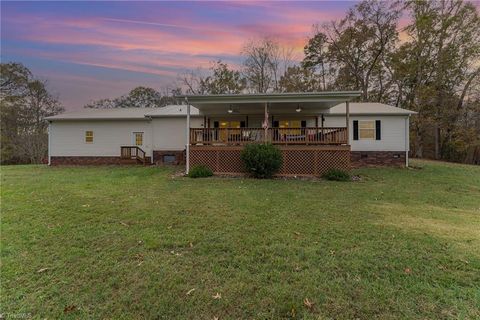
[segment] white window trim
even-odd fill
[[[358,120],[358,136],[359,140],[363,140],[374,141],[376,140],[376,120]],[[362,129],[365,130],[373,130],[373,138],[362,138],[361,135],[361,127],[360,123],[362,123],[363,122],[373,122],[373,129]]]
[[[87,144],[93,144],[95,140],[95,135],[93,130],[85,130],[84,135],[84,143]],[[87,132],[92,132],[92,141],[90,142],[87,141]]]
[[[145,132],[143,131],[132,131],[132,145],[139,147],[144,147],[145,145]],[[141,145],[137,145],[136,142],[136,134],[137,134],[140,133],[142,134],[142,143]]]

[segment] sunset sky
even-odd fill
[[[336,1],[310,2],[7,2],[1,1],[1,48],[2,62],[14,61],[23,63],[37,76],[48,81],[50,90],[58,96],[67,109],[77,109],[92,100],[119,96],[140,85],[156,88],[173,87],[178,74],[186,70],[201,67],[207,68],[211,61],[220,59],[234,66],[239,67],[241,46],[249,39],[265,36],[272,36],[284,44],[295,48],[300,60],[303,46],[311,33],[313,24],[325,22],[342,17],[355,2]]]

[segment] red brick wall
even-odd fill
[[[120,157],[109,157],[87,156],[51,156],[51,165],[102,165],[121,164],[121,160]]]
[[[124,159],[119,158],[121,157],[101,156],[51,156],[51,165],[114,165],[135,164],[139,163],[136,160]],[[150,159],[148,156],[146,163],[150,165]]]
[[[401,167],[405,166],[406,156],[404,151],[351,151],[351,164],[353,168],[367,167],[388,166],[396,166]]]
[[[163,160],[165,155],[172,156],[176,157],[175,158],[174,165],[185,165],[185,151],[163,151],[155,150],[154,149],[153,154],[154,163],[160,165],[164,164]]]

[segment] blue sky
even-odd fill
[[[104,2],[100,1],[82,2],[9,2],[1,1],[1,50],[2,62],[14,61],[24,63],[37,76],[48,81],[50,90],[56,94],[67,109],[78,109],[91,100],[118,96],[139,85],[149,86],[158,89],[175,86],[177,75],[189,69],[208,68],[212,61],[221,59],[238,69],[241,61],[240,54],[243,44],[250,39],[268,36],[275,38],[283,45],[293,48],[298,59],[302,58],[302,49],[312,31],[312,25],[341,18],[356,2],[342,1],[298,2],[267,2],[259,1],[237,2]]]

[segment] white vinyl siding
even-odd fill
[[[164,118],[153,118],[152,125],[154,139],[153,150],[159,150],[180,151],[185,149],[186,145],[186,117],[166,117]],[[190,122],[191,128],[199,128],[203,127],[203,117],[191,117]]]
[[[407,116],[350,116],[350,125],[349,138],[352,151],[408,151],[408,143],[406,143],[405,138],[407,137],[408,127],[405,125],[409,122],[405,121]],[[361,121],[370,120],[370,121],[381,120],[381,140],[369,139],[365,139],[353,140],[353,120],[358,120],[360,125]],[[345,116],[329,116],[325,115],[324,127],[343,127],[346,125]]]
[[[120,147],[125,146],[132,145],[132,136],[133,132],[144,132],[142,149],[149,155],[151,151],[151,126],[149,121],[121,121],[117,120],[115,121],[55,121],[50,124],[50,156],[120,156]],[[93,143],[86,142],[86,131],[93,131]]]

